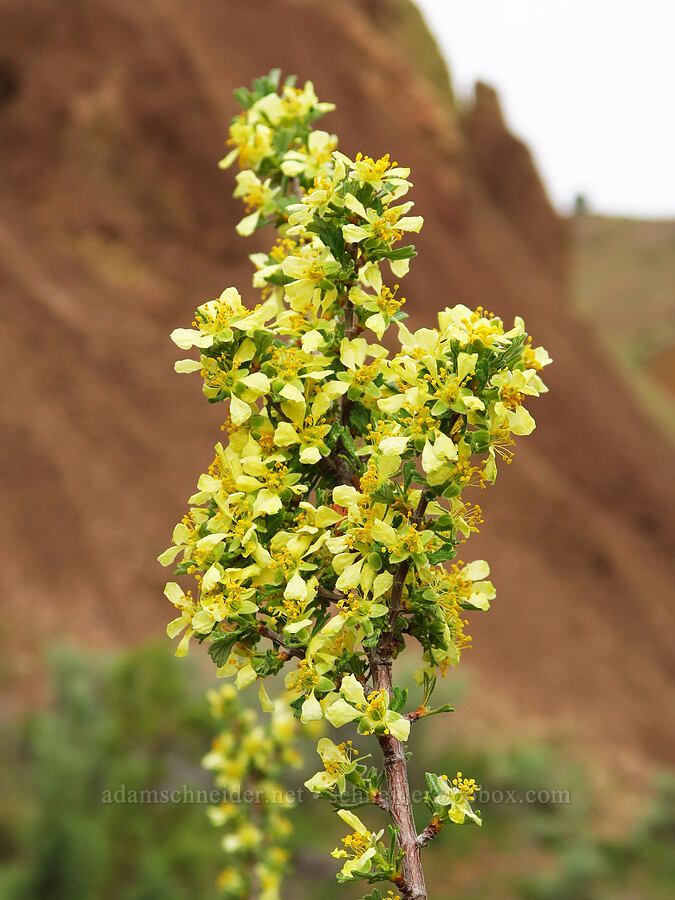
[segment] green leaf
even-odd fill
[[[255,96],[249,92],[246,88],[241,87],[234,90],[233,94],[237,102],[242,108],[247,109],[251,107],[255,101]]]
[[[370,422],[371,416],[369,411],[360,403],[354,403],[350,411],[350,422],[356,432],[360,434],[366,431],[367,427]]]
[[[270,93],[277,89],[278,87],[281,74],[281,69],[277,67],[271,69],[269,73],[256,81],[264,86],[264,94]]]
[[[379,255],[390,260],[399,260],[412,258],[417,255],[414,245],[407,245],[407,246],[399,248],[395,250],[388,250],[380,251]]]
[[[208,650],[208,653],[218,667],[224,666],[227,662],[232,649],[244,633],[244,629],[237,629],[222,635],[214,639]]]
[[[408,692],[407,688],[402,689],[398,686],[394,686],[393,693],[390,703],[390,708],[396,712],[400,712],[404,707],[407,701]]]
[[[385,482],[372,493],[372,497],[375,501],[386,503],[388,506],[396,502],[396,495],[390,484]]]
[[[440,779],[436,774],[427,772],[425,775],[426,780],[429,791],[430,794],[434,796],[440,794],[442,791],[440,784]]]
[[[447,712],[453,712],[455,711],[454,707],[450,704],[446,703],[425,713],[425,718],[442,713]]]
[[[341,228],[338,224],[333,225],[322,220],[317,214],[314,219],[314,225],[316,230],[325,246],[329,248],[336,260],[340,261],[344,254],[344,240]]]
[[[456,548],[454,543],[447,543],[429,556],[429,560],[430,564],[434,565],[451,560],[456,556]]]
[[[265,281],[279,286],[283,286],[290,283],[294,280],[292,277],[286,275],[280,271],[280,272],[269,274],[271,275],[266,276]]]
[[[274,339],[274,333],[260,329],[257,329],[252,336],[257,349],[257,355],[262,357],[273,343]]]
[[[475,376],[479,383],[479,387],[484,387],[490,376],[490,365],[487,357],[482,357],[477,363],[475,371]]]
[[[470,434],[470,438],[473,451],[476,453],[484,453],[489,449],[490,441],[490,436],[488,430],[480,430]]]
[[[454,519],[452,515],[446,513],[438,516],[435,523],[436,527],[440,530],[443,530],[452,528],[454,524]]]
[[[254,671],[261,677],[278,673],[283,666],[284,662],[276,651],[270,649],[266,651],[264,655],[260,656],[253,656],[251,663]]]
[[[446,486],[442,492],[442,496],[447,499],[451,499],[458,496],[461,492],[461,487],[454,483],[450,482],[447,487]]]
[[[350,431],[345,427],[341,425],[340,435],[342,443],[346,451],[356,460],[360,462],[358,459],[356,447]]]
[[[418,481],[421,477],[417,471],[415,460],[407,460],[403,466],[404,491],[407,491],[412,481],[415,480],[416,475]]]
[[[372,634],[362,639],[362,645],[366,648],[375,647],[379,641],[380,635],[380,630],[375,628]]]

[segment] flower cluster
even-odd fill
[[[482,822],[480,814],[472,809],[471,804],[475,798],[475,794],[480,788],[473,778],[464,778],[461,772],[457,772],[456,778],[450,780],[447,775],[436,776],[427,772],[427,780],[428,790],[425,796],[425,802],[433,812],[432,828],[439,829],[446,820],[462,825],[467,817],[480,826]]]
[[[406,741],[412,718],[403,712],[404,694],[393,692],[381,676],[412,638],[424,648],[424,662],[416,677],[426,692],[416,718],[429,714],[428,702],[439,674],[458,663],[468,645],[466,610],[486,610],[495,595],[486,561],[448,564],[481,522],[480,508],[465,495],[495,482],[499,461],[510,462],[516,438],[530,434],[536,425],[526,404],[546,390],[540,371],[551,361],[543,347],[534,348],[520,317],[509,327],[494,313],[457,304],[438,313],[437,327],[409,331],[398,281],[406,275],[416,250],[407,237],[421,230],[423,219],[411,213],[409,170],[388,157],[344,156],[334,136],[310,126],[333,105],[319,102],[310,82],[301,90],[275,72],[236,94],[244,109],[229,129],[232,149],[221,165],[240,164],[235,195],[243,197],[249,212],[237,228],[242,235],[272,224],[279,236],[269,250],[253,253],[253,288],[261,293],[257,305],[246,305],[234,286],[198,307],[191,327],[175,329],[171,337],[179,348],[199,353],[176,363],[178,373],[199,373],[208,402],[225,404],[226,444],[217,444],[212,465],[199,478],[188,509],[159,561],[194,580],[190,590],[169,581],[165,593],[179,614],[167,627],[170,637],[182,635],[176,654],[184,655],[192,638],[206,643],[222,677],[232,677],[238,689],[285,669],[291,709],[304,723],[324,719],[337,728],[350,723],[381,741]],[[354,828],[360,855],[349,871],[374,870],[379,838]],[[392,353],[381,342],[387,330],[399,340]],[[350,764],[333,758],[342,779]]]
[[[385,829],[380,830],[376,833],[369,831],[358,816],[348,810],[340,809],[337,813],[345,823],[352,828],[352,832],[342,839],[342,848],[334,848],[331,855],[337,859],[345,859],[340,874],[344,880],[352,879],[355,874],[367,874],[372,868],[374,862],[386,865],[387,850],[381,841]]]
[[[288,767],[297,767],[301,761],[294,744],[297,723],[283,698],[273,703],[264,693],[263,702],[271,717],[265,722],[260,722],[255,714],[240,702],[236,689],[230,684],[208,694],[213,716],[220,722],[222,728],[202,763],[205,768],[213,772],[217,786],[225,792],[225,798],[219,805],[208,808],[210,822],[226,831],[221,844],[229,862],[218,877],[218,884],[226,900],[243,900],[251,896],[253,882],[258,886],[260,900],[281,900],[281,883],[289,864],[289,844],[292,828],[287,812],[293,805],[292,796],[284,788],[279,779]],[[249,799],[247,792],[256,799],[252,802],[242,802],[242,794]]]

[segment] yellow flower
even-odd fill
[[[285,500],[289,500],[292,495],[302,495],[306,490],[306,485],[300,483],[300,477],[298,473],[290,471],[284,456],[280,454],[271,454],[263,458],[259,446],[255,445],[257,452],[241,458],[241,472],[235,480],[236,489],[255,497],[251,511],[253,519],[266,515],[272,515],[281,509]]]
[[[307,80],[302,89],[289,85],[283,86],[282,98],[285,114],[294,118],[304,119],[309,115],[314,113],[322,115],[335,109],[334,103],[319,101],[312,82]]]
[[[218,299],[211,300],[197,308],[193,329],[177,328],[171,334],[171,339],[180,349],[187,350],[194,346],[200,348],[210,348],[216,339],[226,342],[232,341],[234,334],[233,329],[251,333],[260,328],[276,314],[276,303],[268,302],[250,310],[242,304],[239,292],[231,286],[225,290]],[[194,367],[189,371],[197,371]]]
[[[354,162],[342,153],[335,153],[349,170],[349,175],[357,180],[363,185],[370,185],[376,193],[381,191],[385,185],[390,185],[390,191],[394,191],[398,197],[407,191],[411,185],[407,179],[410,173],[409,168],[401,167],[395,162],[390,161],[389,153],[376,160],[359,152]]]
[[[342,203],[339,191],[343,184],[345,177],[345,168],[337,153],[333,153],[333,174],[328,172],[317,176],[314,181],[314,187],[301,196],[299,203],[290,205],[286,208],[289,215],[289,227],[286,234],[290,236],[306,236],[305,228],[311,223],[315,213],[323,216],[328,208],[329,203],[334,202],[338,204]]]
[[[318,130],[310,133],[306,147],[299,150],[288,150],[281,165],[281,170],[286,176],[295,177],[301,175],[306,178],[312,180],[325,171],[330,163],[333,152],[337,146],[338,140],[335,135],[331,135],[324,131]]]
[[[294,280],[284,287],[293,308],[299,310],[311,302],[317,292],[334,289],[330,277],[336,273],[340,267],[330,250],[317,241],[307,246],[302,255],[294,255],[285,258],[282,264],[283,273]]]
[[[320,739],[317,745],[317,751],[324,763],[324,771],[316,774],[305,782],[305,786],[314,793],[331,790],[336,786],[341,794],[346,790],[346,777],[356,769],[357,763],[355,758],[359,752],[351,747],[351,741],[337,745],[327,737]]]
[[[190,592],[185,593],[176,582],[170,582],[166,584],[164,593],[169,600],[181,613],[179,617],[172,620],[166,627],[167,636],[174,639],[182,630],[187,629],[177,648],[175,655],[181,658],[187,654],[189,641],[195,629],[191,628],[192,618],[197,608]]]
[[[524,324],[522,319],[516,318],[513,329],[505,333],[502,320],[480,307],[475,310],[471,310],[461,303],[452,308],[447,308],[438,314],[439,325],[444,341],[456,340],[465,345],[477,341],[488,347],[504,345],[514,338],[524,333]]]
[[[335,859],[347,858],[341,870],[341,874],[348,877],[360,872],[369,872],[372,866],[373,859],[380,856],[380,847],[379,842],[384,832],[383,829],[376,833],[370,832],[356,815],[348,810],[341,809],[336,812],[343,821],[353,829],[353,833],[341,839],[345,849],[336,848],[331,854]]]
[[[429,485],[441,484],[450,477],[451,471],[450,463],[457,459],[458,455],[457,446],[452,439],[443,433],[439,433],[433,444],[427,439],[425,443],[422,455],[422,466],[428,477]]]
[[[458,772],[456,778],[450,782],[447,776],[442,776],[438,779],[440,791],[433,799],[434,803],[441,807],[447,808],[447,816],[453,823],[462,824],[467,817],[471,819],[480,826],[482,822],[480,815],[472,810],[471,803],[474,798],[474,792],[480,789],[473,779],[462,778],[462,773]]]
[[[244,588],[240,582],[244,569],[230,569],[225,572],[219,564],[215,563],[205,575],[202,581],[203,594],[200,600],[199,608],[192,617],[191,624],[194,631],[200,634],[210,634],[216,624],[228,618],[249,615],[257,612],[258,606],[250,599],[257,592],[252,587]]]
[[[551,361],[543,347],[534,349],[520,317],[509,330],[496,314],[460,305],[439,312],[437,328],[407,329],[398,285],[385,286],[380,265],[385,258],[396,277],[406,275],[414,247],[391,248],[407,234],[418,233],[424,222],[407,199],[410,172],[385,156],[348,158],[337,150],[337,137],[311,126],[332,105],[320,103],[310,81],[298,89],[275,70],[236,93],[244,109],[230,125],[230,151],[221,166],[239,162],[235,193],[248,207],[236,230],[245,235],[271,223],[279,236],[269,251],[253,254],[253,287],[262,291],[261,303],[248,309],[234,287],[197,308],[191,328],[175,329],[171,338],[183,351],[196,347],[198,359],[178,359],[176,372],[200,374],[208,401],[223,402],[227,447],[219,446],[160,562],[196,579],[195,597],[171,581],[164,591],[178,613],[166,629],[184,656],[193,633],[205,641],[222,677],[235,679],[226,691],[212,692],[210,703],[226,724],[204,761],[227,791],[254,783],[260,794],[255,825],[243,806],[222,804],[211,812],[212,820],[228,827],[223,847],[238,862],[224,871],[221,884],[233,895],[248,891],[253,880],[262,900],[277,900],[287,855],[289,824],[280,813],[290,803],[278,783],[285,767],[298,763],[290,741],[297,719],[318,735],[320,718],[337,727],[355,722],[359,733],[407,741],[413,715],[402,715],[402,693],[378,689],[377,669],[415,639],[423,648],[423,666],[415,675],[424,692],[420,715],[431,712],[428,702],[438,676],[457,663],[470,643],[464,609],[487,609],[495,595],[485,560],[452,564],[459,544],[479,528],[480,508],[462,498],[463,489],[495,481],[497,455],[509,461],[515,435],[529,434],[535,424],[524,403],[547,390],[538,373]],[[339,810],[352,832],[332,854],[344,864],[339,879],[391,880],[404,893],[395,846],[390,854],[352,811]],[[305,783],[315,793],[344,792],[349,780],[377,801],[378,775],[358,767],[356,750],[323,737],[316,746],[324,767]],[[481,818],[471,807],[475,782],[458,774],[452,782],[429,773],[427,798],[435,824]],[[256,682],[265,723],[252,710],[237,707],[237,692]],[[285,685],[294,695],[275,699],[267,692],[270,680],[289,662]],[[390,323],[397,322],[398,350],[392,357],[381,343]],[[236,878],[244,860],[253,874]]]
[[[172,537],[173,545],[165,550],[158,558],[158,562],[164,566],[170,565],[181,552],[188,557],[199,540],[199,529],[208,519],[208,514],[203,510],[193,507],[174,528]],[[199,501],[195,498],[194,503]]]
[[[234,120],[230,128],[228,144],[234,144],[234,148],[219,162],[220,169],[227,169],[237,159],[242,168],[258,169],[261,162],[273,154],[273,130],[261,121],[250,123],[244,114]]]
[[[236,175],[237,186],[234,192],[234,197],[242,197],[247,207],[253,211],[238,223],[236,230],[242,236],[247,236],[253,233],[261,218],[276,211],[275,199],[279,192],[279,187],[271,187],[271,182],[269,178],[262,182],[252,170],[243,170]]]
[[[279,422],[274,433],[274,442],[276,446],[285,448],[298,444],[300,452],[299,456],[301,464],[313,464],[318,462],[322,457],[327,455],[330,451],[324,440],[330,430],[330,425],[326,424],[322,418],[315,421],[313,415],[305,416],[301,410],[300,414],[294,417],[294,422]]]
[[[538,396],[548,390],[534,369],[524,371],[518,370],[501,372],[492,377],[491,384],[499,389],[499,400],[494,404],[493,415],[493,428],[505,424],[514,435],[528,435],[535,429],[535,422],[528,410],[522,405],[526,396]]]
[[[362,686],[353,675],[349,674],[343,678],[340,688],[340,697],[332,702],[324,711],[325,718],[335,727],[339,727],[352,721],[359,720],[359,732],[367,734],[390,734],[402,741],[407,740],[410,730],[410,721],[389,708],[389,695],[385,690],[373,691],[366,697]]]
[[[388,246],[402,238],[404,232],[419,232],[423,224],[423,218],[418,216],[408,216],[404,215],[414,206],[412,202],[391,207],[387,206],[381,213],[372,208],[366,209],[360,201],[349,193],[345,199],[345,206],[362,220],[362,224],[343,224],[342,231],[345,241],[350,244],[357,243],[369,239],[384,243]]]
[[[375,295],[369,294],[359,285],[352,287],[349,293],[350,299],[355,306],[366,310],[372,313],[365,321],[365,325],[369,328],[381,339],[390,322],[405,302],[405,298],[397,299],[396,294],[400,285],[395,285],[393,290],[384,285],[379,267],[376,263],[369,263],[360,270],[359,279],[368,287],[376,291]]]
[[[373,634],[375,621],[388,613],[388,607],[384,604],[375,601],[390,589],[393,582],[393,576],[388,572],[383,572],[375,577],[371,591],[365,595],[357,591],[352,590],[338,602],[337,607],[339,611],[338,615],[332,617],[323,627],[321,633],[328,633],[335,634],[347,627],[352,631],[356,629],[366,635]]]

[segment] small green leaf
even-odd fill
[[[389,505],[394,503],[396,500],[396,495],[393,489],[389,483],[384,483],[373,492],[371,496],[376,501],[385,503]]]
[[[451,560],[456,556],[456,548],[454,543],[447,543],[429,556],[429,562],[434,565]]]
[[[371,414],[361,403],[354,403],[350,411],[350,422],[356,432],[360,434],[366,431],[368,425],[371,419]]]
[[[407,245],[407,246],[393,250],[380,251],[379,255],[390,260],[399,260],[412,258],[417,255],[414,245]]]
[[[244,632],[241,628],[231,632],[229,632],[218,637],[213,641],[208,650],[208,653],[218,667],[224,666],[227,662],[232,649]]]
[[[291,283],[294,279],[286,275],[282,272],[276,272],[266,276],[265,280],[269,283],[281,286]]]
[[[408,692],[407,688],[402,689],[398,686],[394,686],[393,691],[393,695],[390,702],[390,708],[399,713],[404,707],[407,701]]]

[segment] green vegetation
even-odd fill
[[[204,805],[103,803],[104,792],[125,786],[126,792],[167,788],[184,783],[203,788],[210,787],[210,777],[200,769],[199,760],[210,739],[212,726],[204,698],[190,694],[190,678],[163,651],[153,647],[129,651],[115,658],[101,661],[61,652],[53,660],[54,699],[51,711],[32,715],[6,729],[2,737],[0,840],[6,862],[0,866],[0,896],[7,900],[142,900],[178,900],[209,895],[221,856],[217,834],[207,827]]]
[[[573,296],[578,310],[588,320],[625,373],[628,381],[636,387],[642,400],[661,425],[675,433],[675,306],[673,302],[673,284],[675,280],[675,221],[645,221],[599,216],[578,215],[573,221],[574,247],[574,269]]]
[[[100,660],[61,651],[54,656],[52,708],[6,725],[1,734],[0,831],[0,898],[11,900],[218,900],[214,881],[224,862],[220,830],[210,826],[203,803],[103,803],[104,792],[125,785],[127,798],[142,790],[211,790],[211,777],[198,765],[214,734],[199,672],[152,645]],[[626,836],[608,841],[593,832],[592,808],[601,798],[591,798],[584,773],[547,747],[532,746],[476,752],[463,745],[442,748],[440,755],[429,743],[412,748],[430,765],[452,771],[461,762],[494,797],[514,790],[514,802],[480,802],[484,823],[483,830],[455,829],[450,843],[429,847],[428,870],[433,900],[502,900],[506,896],[528,900],[615,900],[668,898],[675,875],[670,849],[674,835],[675,784],[664,778],[651,797],[645,785],[645,813]],[[286,893],[297,900],[351,896],[333,880],[336,863],[325,861],[325,842],[342,830],[325,809],[305,794],[302,809],[291,812],[301,864]],[[530,791],[569,790],[571,802],[519,802]],[[297,787],[313,768],[313,742],[306,743],[306,769],[295,774]],[[447,855],[453,856],[453,883],[447,885]]]

